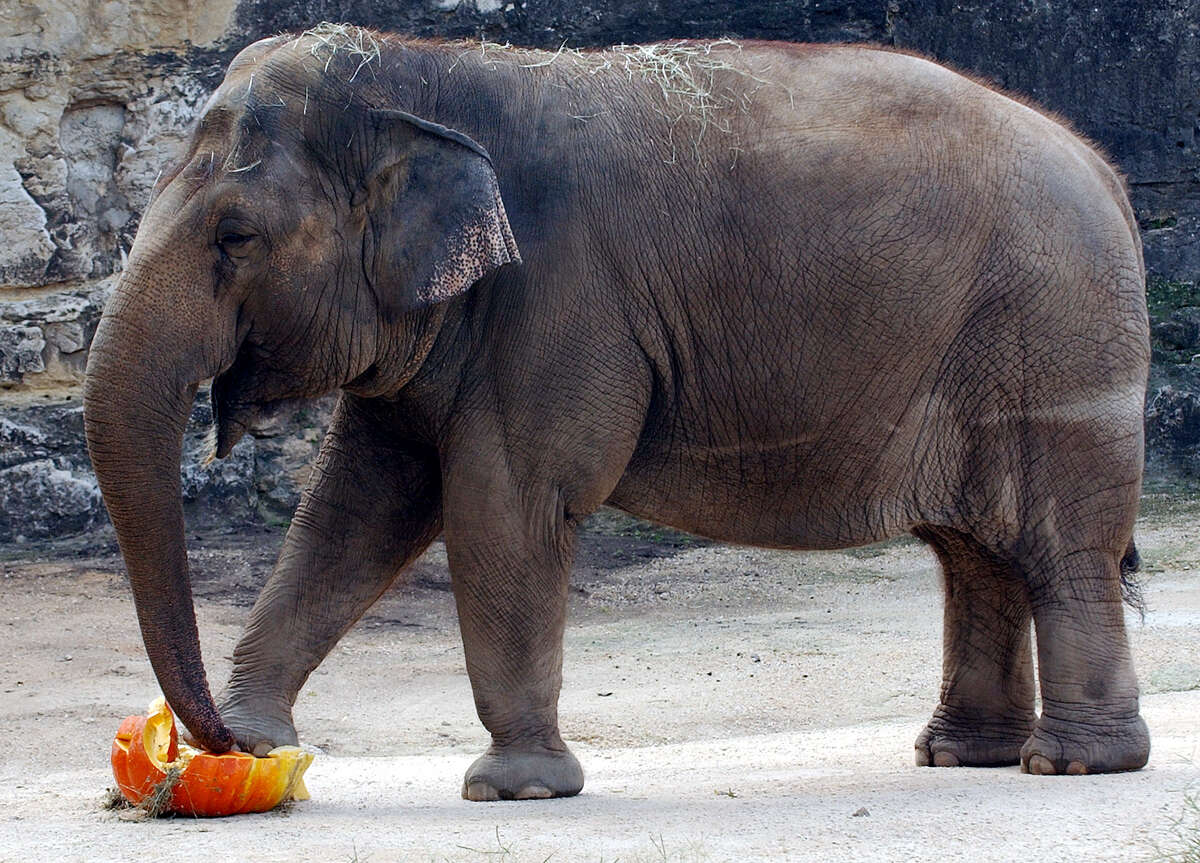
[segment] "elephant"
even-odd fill
[[[298,740],[291,707],[306,678],[369,607],[438,536],[444,539],[474,705],[492,743],[466,771],[461,794],[471,800],[561,797],[580,792],[584,772],[560,734],[558,712],[569,576],[579,523],[602,505],[722,542],[795,550],[848,548],[912,533],[934,549],[944,580],[943,679],[938,703],[915,748],[921,766],[1018,765],[1032,775],[1113,772],[1142,768],[1150,750],[1124,621],[1123,588],[1138,560],[1133,535],[1144,460],[1142,412],[1150,355],[1142,245],[1121,177],[1095,148],[1044,112],[921,57],[876,47],[711,40],[550,52],[479,42],[442,42],[329,24],[256,42],[238,53],[200,114],[183,155],[162,173],[91,345],[84,392],[88,447],[128,573],[144,643],[163,694],[199,745],[257,753]],[[210,378],[218,458],[285,404],[338,392],[333,416],[275,566],[251,611],[224,691],[213,697],[201,657],[188,573],[179,474],[183,429],[199,387]]]

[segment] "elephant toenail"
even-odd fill
[[[553,797],[553,792],[548,788],[542,785],[533,784],[527,786],[522,789],[515,795],[514,799],[520,800],[533,799],[548,799]]]
[[[1027,772],[1036,775],[1055,775],[1057,772],[1052,762],[1044,756],[1036,753],[1029,758]]]
[[[1077,761],[1073,761],[1067,766],[1066,773],[1068,775],[1086,775],[1088,772],[1087,766],[1081,762]]]
[[[960,766],[960,760],[952,753],[945,751],[940,751],[935,754],[933,760],[934,767],[956,767]]]
[[[465,785],[462,794],[463,799],[477,802],[492,801],[497,801],[501,799],[499,793],[496,788],[485,782],[472,782],[468,785]]]
[[[257,757],[266,757],[274,747],[268,742],[260,742],[253,747],[252,754]]]

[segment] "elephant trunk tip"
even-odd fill
[[[193,728],[189,725],[188,730],[193,741],[201,748],[208,752],[219,754],[231,751],[238,745],[233,733],[219,719],[214,723],[201,723],[199,728]]]

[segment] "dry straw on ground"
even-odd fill
[[[180,780],[184,767],[172,765],[167,768],[165,776],[154,787],[151,792],[144,800],[137,804],[130,803],[118,789],[110,787],[100,803],[103,809],[117,811],[119,819],[130,821],[137,821],[159,817],[169,812],[173,790]]]

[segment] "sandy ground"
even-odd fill
[[[1200,845],[1200,810],[1188,806],[1200,789],[1200,504],[1176,498],[1148,499],[1140,531],[1149,607],[1144,623],[1130,614],[1131,635],[1154,747],[1148,768],[1125,776],[1025,777],[1016,769],[915,768],[911,745],[938,697],[942,598],[932,557],[913,541],[837,553],[792,554],[707,545],[615,517],[602,517],[585,538],[575,576],[560,725],[588,773],[583,795],[569,800],[482,804],[459,799],[462,772],[488,741],[472,710],[441,547],[431,549],[406,584],[395,587],[316,671],[297,703],[296,719],[303,741],[321,750],[307,777],[313,800],[262,815],[210,820],[171,818],[131,823],[102,808],[111,738],[123,715],[140,711],[156,693],[118,561],[103,545],[56,551],[54,559],[13,556],[0,563],[0,861],[239,860],[274,861],[863,861],[1135,861],[1167,858],[1189,840]],[[193,548],[199,619],[212,681],[220,683],[246,610],[273,560],[278,534],[202,538]]]

